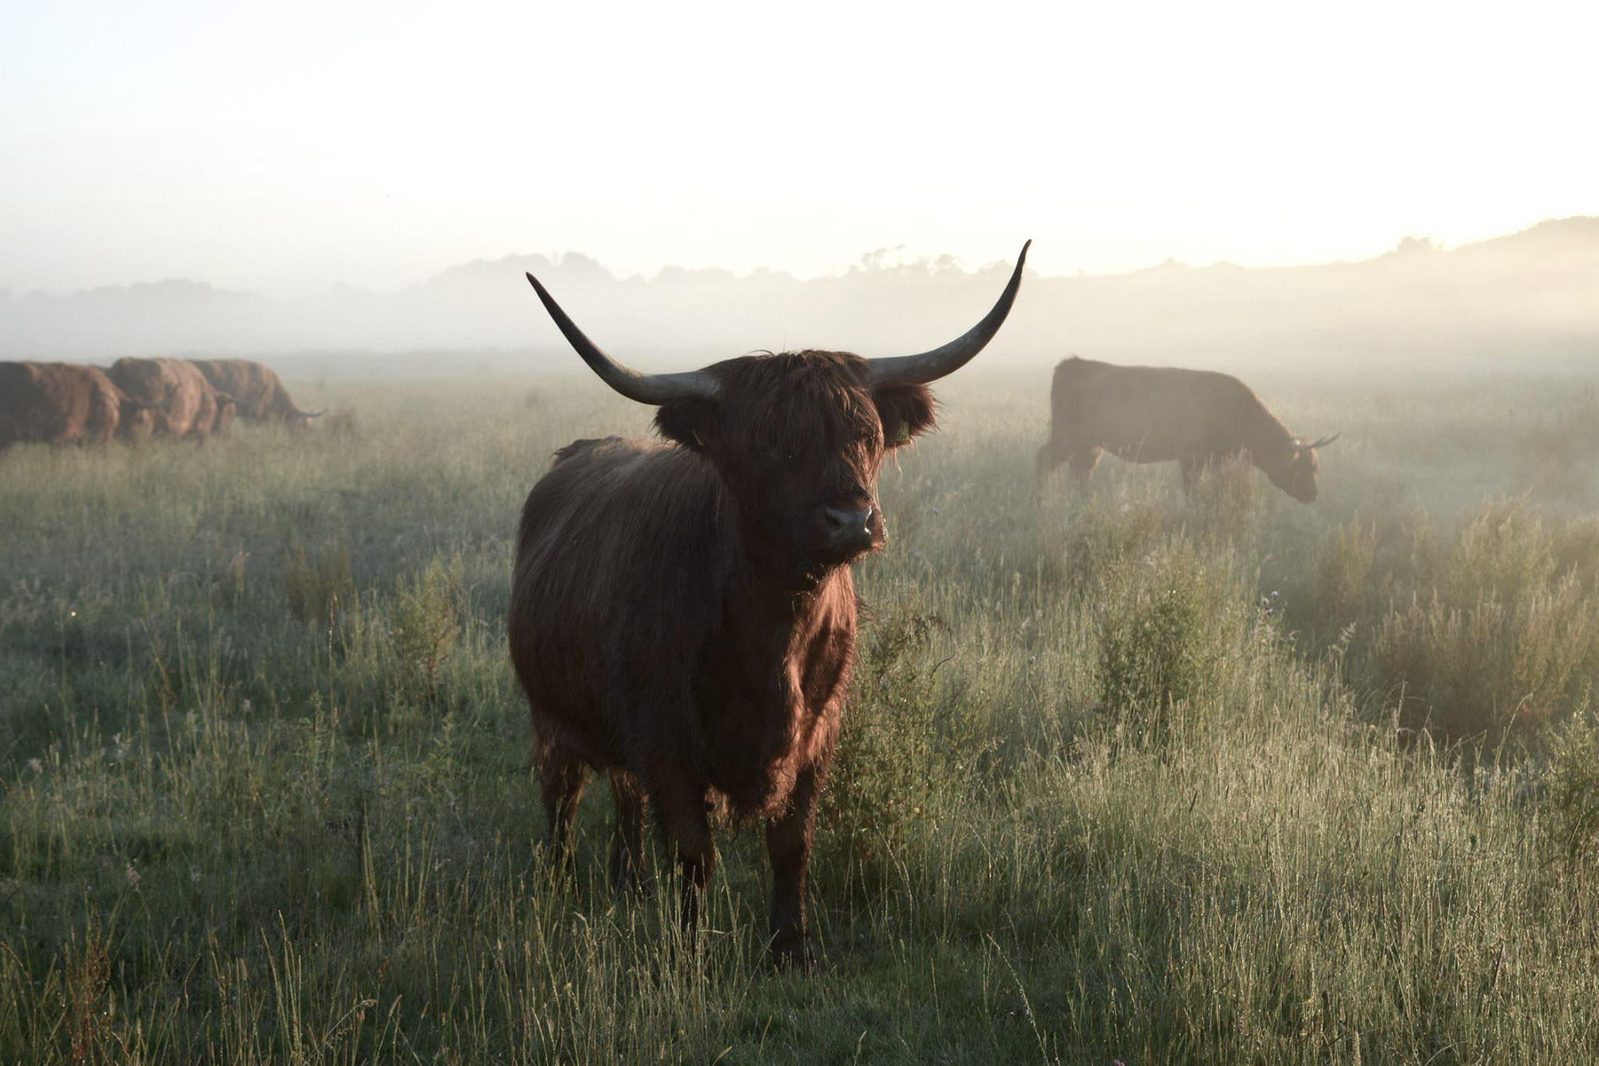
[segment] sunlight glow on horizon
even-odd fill
[[[181,277],[279,296],[320,292],[338,284],[397,289],[464,262],[519,253],[582,252],[620,276],[652,275],[664,267],[782,270],[803,277],[840,272],[872,249],[904,247],[909,255],[952,254],[969,267],[1009,260],[1026,237],[1036,241],[1030,264],[1041,274],[1112,273],[1161,263],[1275,265],[1371,258],[1411,235],[1454,245],[1519,230],[1543,219],[1599,212],[1599,151],[1585,131],[1595,86],[1588,49],[1599,28],[1595,10],[1546,3],[1483,13],[1435,3],[1306,9],[1259,2],[1210,7],[1140,4],[1036,12],[1031,5],[995,3],[956,23],[916,5],[826,3],[780,14],[733,4],[568,8],[284,4],[267,11],[170,2],[147,6],[70,3],[8,14],[0,46],[0,289],[53,291]]]

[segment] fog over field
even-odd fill
[[[171,280],[58,294],[0,294],[0,358],[110,359],[125,355],[272,355],[314,372],[339,374],[348,353],[389,354],[431,350],[431,368],[519,373],[578,368],[522,277],[535,273],[598,342],[646,368],[682,367],[762,349],[837,348],[874,356],[925,349],[962,332],[988,304],[1014,259],[975,265],[950,256],[916,260],[890,249],[867,254],[845,273],[806,279],[767,269],[745,273],[667,268],[648,276],[620,276],[580,252],[471,261],[397,292],[342,288],[299,300],[223,290],[198,281]],[[1272,269],[1166,263],[1130,273],[1057,277],[1030,273],[1012,318],[983,365],[1037,365],[1074,352],[1111,361],[1326,372],[1556,367],[1599,356],[1599,217],[1547,221],[1519,233],[1447,249],[1422,238],[1405,238],[1389,253],[1365,261]],[[1069,238],[1025,233],[1040,246]]]
[[[66,2],[8,5],[0,22],[0,1063],[1121,1064],[1599,1063],[1599,156],[1591,134],[1599,5],[1274,2],[920,5],[891,0],[562,4]],[[681,371],[753,353],[829,349],[876,357],[922,353],[1009,316],[983,351],[860,367],[822,354],[647,381],[570,348],[523,276],[532,272],[596,344],[639,371]],[[631,841],[641,824],[618,765],[645,787],[657,833]],[[580,802],[556,748],[600,768]],[[642,459],[613,438],[674,440]]]

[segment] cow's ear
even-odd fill
[[[719,410],[715,401],[697,397],[669,401],[656,409],[655,424],[661,435],[693,450],[702,451],[718,436]]]
[[[917,384],[880,387],[874,391],[874,397],[883,429],[885,446],[891,448],[901,446],[935,425],[935,401],[930,391],[924,386]]]

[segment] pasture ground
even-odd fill
[[[1345,434],[1324,457],[1322,502],[1301,507],[1249,472],[1222,472],[1185,500],[1174,469],[1105,464],[1087,492],[1060,478],[1034,504],[1029,471],[1047,419],[1047,376],[971,372],[943,385],[943,430],[908,450],[881,482],[892,542],[858,571],[869,613],[855,698],[819,834],[810,898],[821,965],[809,975],[771,973],[764,963],[765,863],[758,832],[727,833],[698,952],[673,944],[672,891],[615,899],[603,884],[607,800],[597,787],[585,803],[576,882],[545,874],[537,796],[524,771],[528,720],[502,645],[512,541],[522,499],[555,448],[575,437],[646,428],[648,415],[584,378],[296,386],[302,404],[336,408],[310,435],[245,428],[209,445],[14,450],[0,458],[0,1062],[1127,1062],[1561,1062],[1599,1059],[1599,736],[1590,691],[1599,661],[1599,373],[1503,374],[1388,388],[1281,375],[1251,381],[1296,430]]]

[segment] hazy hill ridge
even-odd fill
[[[57,294],[0,292],[0,358],[97,359],[156,353],[260,354],[318,350],[509,349],[554,354],[562,348],[522,277],[526,270],[539,275],[597,341],[644,366],[713,360],[761,348],[840,347],[871,355],[917,350],[947,339],[976,321],[1004,282],[1004,262],[967,270],[950,257],[904,263],[876,252],[842,275],[806,280],[766,269],[739,276],[723,270],[668,267],[652,277],[616,277],[592,258],[573,252],[557,257],[518,255],[457,265],[414,287],[382,294],[345,286],[308,299],[275,299],[179,279]],[[1285,359],[1349,362],[1599,357],[1599,217],[1545,221],[1522,232],[1445,250],[1409,237],[1388,254],[1360,262],[1249,270],[1224,263],[1198,268],[1172,263],[1114,276],[1029,277],[1013,318],[986,361],[1057,359],[1071,351],[1128,361],[1242,364]]]

